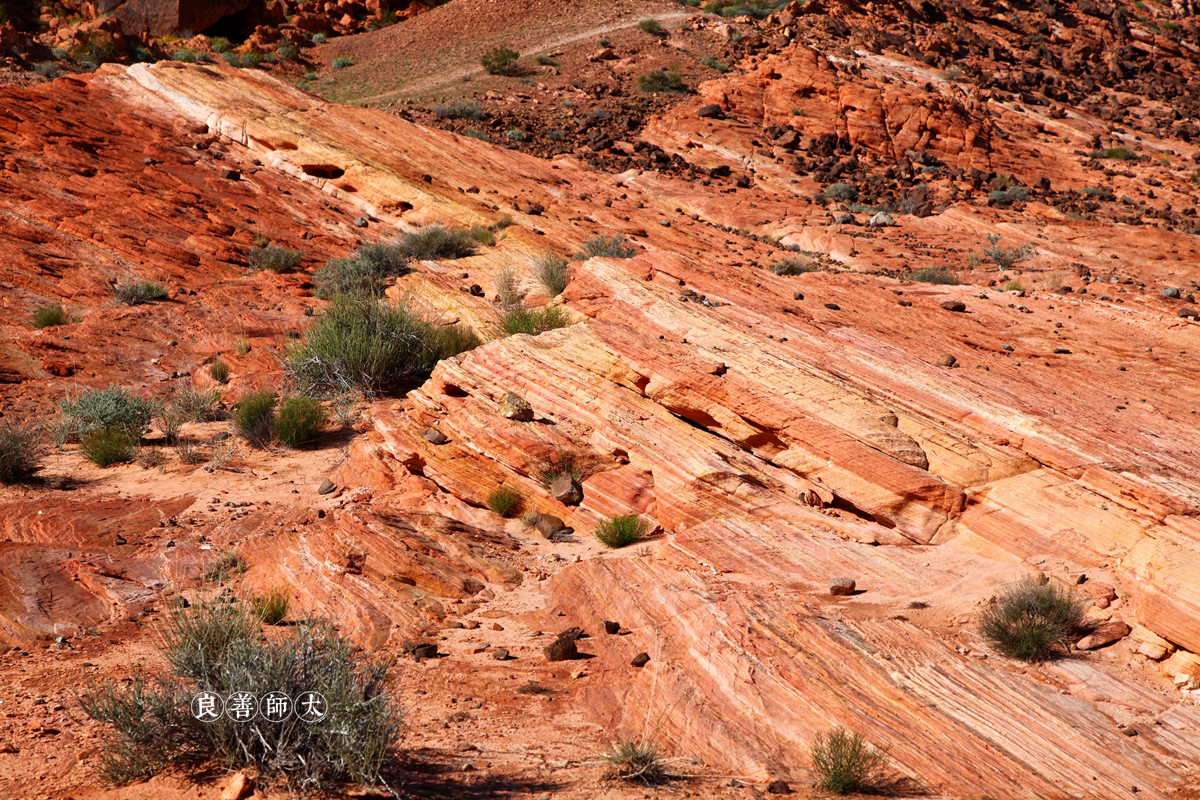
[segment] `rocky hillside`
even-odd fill
[[[229,778],[163,775],[133,789],[102,789],[94,772],[102,727],[81,714],[70,692],[90,680],[159,667],[150,632],[171,606],[212,594],[204,575],[218,553],[236,550],[246,567],[238,592],[290,588],[295,616],[327,616],[367,651],[395,655],[411,728],[391,780],[403,796],[644,796],[644,787],[606,782],[596,754],[614,741],[655,740],[691,796],[722,797],[772,790],[819,797],[808,751],[817,734],[841,724],[888,751],[900,796],[959,798],[1190,798],[1200,789],[1200,433],[1195,368],[1198,282],[1196,102],[1194,20],[1158,4],[1113,10],[1085,1],[1076,5],[791,5],[756,20],[687,12],[651,41],[729,41],[729,70],[689,75],[689,92],[656,98],[623,133],[605,119],[601,138],[580,125],[558,152],[462,135],[423,110],[338,105],[254,70],[173,62],[119,66],[0,92],[0,422],[54,422],[61,399],[116,382],[144,397],[171,398],[192,385],[217,389],[228,407],[256,388],[287,389],[283,357],[328,305],[314,295],[313,271],[358,246],[435,225],[496,231],[468,258],[417,261],[387,291],[442,322],[471,325],[486,343],[442,362],[412,391],[364,398],[312,448],[254,447],[217,421],[184,426],[185,450],[151,430],[142,462],[97,468],[72,445],[48,449],[35,479],[0,487],[0,797],[121,798],[136,790],[171,798],[218,796]],[[1033,665],[1003,657],[979,632],[979,616],[1005,585],[1029,576],[1084,598],[1091,634],[1062,657]],[[629,251],[574,261],[568,288],[554,299],[533,279],[534,261],[548,253],[571,257],[597,236],[624,236]],[[535,336],[500,333],[501,294],[516,292],[527,306],[560,308],[570,324]],[[557,110],[516,79],[482,108],[536,121]],[[640,514],[650,528],[641,544],[608,550],[591,532],[615,514]],[[296,272],[253,271],[249,260],[264,239],[303,252]],[[166,285],[163,303],[116,304],[112,287],[135,278]],[[636,68],[593,80],[615,110],[646,53],[616,51]],[[489,494],[514,488],[541,528],[492,513]],[[576,486],[546,487],[545,472],[569,458],[578,469]],[[30,316],[48,304],[63,304],[69,324],[35,329]],[[578,659],[549,660],[557,634],[576,628]],[[415,643],[434,644],[444,658],[408,659]]]

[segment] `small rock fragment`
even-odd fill
[[[403,646],[403,650],[419,662],[423,659],[436,657],[438,654],[438,649],[437,645],[432,643],[406,642]]]
[[[317,490],[318,494],[324,495],[329,494],[336,490],[336,485],[327,477],[320,485]]]
[[[644,667],[651,659],[647,652],[641,652],[634,657],[631,661],[631,665],[639,668]]]
[[[1122,621],[1118,620],[1102,625],[1090,634],[1079,641],[1075,649],[1084,651],[1097,649],[1115,643],[1129,634],[1131,628]]]
[[[776,780],[769,784],[766,791],[770,794],[790,794],[792,791],[788,783],[782,780]]]
[[[492,657],[497,660],[504,661],[510,659],[509,651],[504,648],[498,648],[493,651]]]
[[[846,596],[854,594],[856,583],[853,579],[845,578],[834,578],[829,581],[828,586],[830,594],[834,596]]]
[[[841,311],[840,306],[835,303],[828,303],[824,304],[825,308],[836,311]]]
[[[893,217],[889,213],[881,211],[874,214],[868,223],[868,225],[872,227],[888,227],[895,226],[896,224]]]
[[[1180,298],[1181,294],[1180,290],[1175,287],[1168,287],[1160,291],[1160,296],[1167,298],[1177,299]]]
[[[220,800],[240,800],[250,794],[253,789],[253,785],[251,779],[243,772],[239,772],[234,775],[232,779],[220,796]]]
[[[611,635],[616,634],[620,631],[620,623],[615,621],[603,621],[603,625],[606,633]]]
[[[697,117],[709,119],[719,119],[723,117],[723,113],[720,105],[710,104],[699,107],[696,113]]]
[[[510,392],[504,395],[499,404],[499,412],[503,417],[517,421],[531,421],[534,417],[534,412],[532,406],[522,398]]]
[[[957,360],[955,356],[949,354],[945,354],[937,362],[938,366],[947,367],[951,368],[957,365]]]
[[[552,483],[550,487],[550,491],[553,497],[566,505],[577,505],[582,501],[583,497],[581,488],[577,482],[569,475],[564,474],[558,476]]]
[[[365,216],[359,216],[354,220],[353,225],[358,228],[365,228],[368,226],[369,222],[368,218]]]
[[[421,434],[424,439],[435,445],[441,445],[447,443],[449,439],[446,435],[439,430],[430,427],[425,429],[425,431]]]
[[[542,534],[544,538],[550,539],[553,535],[565,529],[566,525],[562,519],[556,516],[547,514],[538,514],[537,520],[533,526]]]
[[[543,648],[544,653],[548,661],[554,662],[568,660],[572,660],[578,657],[578,650],[574,639],[567,637],[559,638]]]
[[[1200,312],[1194,307],[1190,306],[1186,306],[1177,310],[1177,316],[1181,318],[1189,318],[1193,320],[1200,318]]]
[[[236,170],[228,168],[222,168],[220,171],[220,176],[224,179],[236,181],[240,180],[241,174]]]
[[[953,312],[966,312],[966,305],[960,301],[945,301],[941,303],[941,307],[946,310]]]

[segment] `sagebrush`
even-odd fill
[[[1047,660],[1067,651],[1065,640],[1080,628],[1084,621],[1084,602],[1071,592],[1051,583],[1040,584],[1032,578],[1026,578],[1003,588],[999,594],[982,612],[979,625],[981,633],[995,645],[1004,655],[1025,661],[1034,662]]]
[[[888,783],[887,767],[888,761],[886,751],[873,748],[858,732],[850,733],[839,727],[829,732],[818,732],[811,749],[811,758],[819,787],[835,794],[877,791],[884,789]]]

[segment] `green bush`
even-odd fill
[[[501,517],[508,518],[515,516],[520,510],[523,505],[523,499],[520,493],[509,487],[503,486],[489,493],[486,502],[489,509]]]
[[[570,318],[562,307],[525,308],[520,306],[513,306],[500,313],[499,329],[502,334],[508,336],[522,334],[537,335],[547,331],[565,327],[570,324]]]
[[[34,72],[46,78],[51,79],[57,77],[60,73],[60,68],[54,61],[42,61],[35,63],[33,68]]]
[[[64,416],[75,421],[77,430],[82,434],[97,429],[118,429],[130,433],[136,442],[147,430],[158,409],[156,402],[139,398],[114,384],[105,389],[86,391],[76,399],[66,398],[60,403],[60,409]]]
[[[1056,655],[1055,647],[1080,628],[1084,620],[1084,605],[1081,599],[1051,583],[1039,584],[1031,577],[1006,586],[985,609],[980,616],[980,632],[1006,656],[1032,662],[1047,660]]]
[[[834,794],[846,794],[852,792],[878,792],[888,786],[886,751],[877,750],[867,743],[859,733],[852,734],[839,727],[829,732],[818,732],[811,749],[811,756],[819,787]]]
[[[913,281],[942,285],[958,285],[961,281],[955,273],[943,267],[925,267],[915,270],[908,275],[909,279]]]
[[[620,779],[636,781],[649,785],[658,785],[666,783],[670,780],[657,745],[652,742],[644,741],[640,742],[630,741],[613,744],[608,753],[604,754],[605,761],[613,767],[613,776]]]
[[[101,467],[107,467],[113,464],[133,461],[139,439],[128,431],[120,428],[96,428],[85,434],[82,439],[81,450],[86,459]]]
[[[269,244],[263,247],[255,247],[247,254],[250,267],[257,271],[266,271],[278,274],[291,272],[300,265],[303,255],[302,251],[289,249],[276,244]]]
[[[571,269],[569,261],[560,255],[550,252],[544,252],[533,259],[532,270],[534,279],[545,289],[550,296],[558,296],[564,292],[571,278]]]
[[[227,549],[220,552],[215,559],[206,566],[202,576],[206,583],[223,583],[236,575],[244,574],[249,566],[235,549]]]
[[[331,299],[338,294],[365,295],[383,295],[385,279],[406,273],[409,259],[401,245],[394,244],[371,244],[361,246],[355,254],[331,260],[313,275],[314,293],[322,299]]]
[[[819,199],[852,202],[858,199],[859,193],[856,187],[848,183],[842,182],[831,184],[819,195]]]
[[[314,44],[323,44],[327,42],[328,37],[326,33],[321,32],[317,32],[312,35],[311,40]]]
[[[143,280],[131,280],[118,283],[114,288],[114,294],[117,301],[125,305],[134,306],[168,299],[168,291],[161,283]]]
[[[448,229],[440,225],[433,225],[423,229],[402,235],[397,244],[400,253],[409,259],[420,260],[456,259],[475,255],[478,243],[469,231],[458,229]]]
[[[982,249],[983,255],[993,262],[999,269],[1004,270],[1012,269],[1017,264],[1031,257],[1037,253],[1036,249],[1032,244],[1028,243],[1010,248],[1004,248],[997,246],[1002,237],[998,234],[987,234],[987,239],[989,246]]]
[[[281,442],[290,447],[299,447],[309,443],[317,437],[326,420],[326,412],[317,400],[309,397],[300,396],[286,398],[280,405],[274,419],[275,433]]]
[[[287,355],[287,366],[304,391],[326,390],[338,393],[361,391],[369,393],[397,388],[426,377],[438,361],[473,348],[480,343],[473,331],[463,326],[438,326],[401,304],[391,304],[374,298],[339,295]]]
[[[173,52],[173,60],[184,63],[195,63],[197,59],[197,56],[195,52],[186,48],[181,48]]]
[[[601,521],[595,530],[595,535],[602,543],[611,548],[618,548],[627,546],[641,540],[649,530],[649,523],[636,514],[618,515]]]
[[[632,258],[637,252],[636,248],[629,244],[622,233],[609,238],[599,235],[586,242],[574,259],[582,261],[595,257],[618,258]]]
[[[40,468],[41,460],[40,456],[41,444],[40,439],[31,427],[6,422],[0,425],[0,483],[10,484],[31,476]]]
[[[279,59],[290,60],[297,58],[299,55],[299,48],[294,44],[285,40],[276,47],[276,54]]]
[[[40,329],[68,324],[70,320],[64,308],[61,304],[50,304],[39,308],[34,314],[32,318],[32,323],[35,328]]]
[[[652,18],[649,18],[638,21],[638,28],[643,32],[654,35],[661,35],[664,31],[657,19]]]
[[[1136,154],[1127,148],[1122,146],[1115,147],[1091,152],[1089,156],[1093,158],[1098,158],[1124,161],[1136,159]]]
[[[276,404],[276,395],[268,389],[260,389],[250,393],[241,399],[233,413],[233,419],[236,429],[246,438],[260,445],[264,445],[272,438],[273,428],[273,416]]]
[[[1021,202],[1028,201],[1029,197],[1028,190],[1020,186],[1011,186],[1005,189],[993,191],[988,194],[990,200],[1000,205],[1008,205],[1014,202]]]
[[[332,61],[332,66],[336,69],[346,68],[352,66],[354,62],[351,58],[344,56],[334,57]]]
[[[729,66],[720,62],[713,56],[709,55],[701,59],[701,64],[722,73],[727,72],[730,68]]]
[[[219,383],[223,384],[227,382],[230,376],[231,372],[230,368],[226,362],[218,358],[210,364],[208,372],[211,378]]]
[[[544,487],[549,488],[560,475],[568,475],[577,482],[581,480],[592,471],[594,465],[589,457],[582,453],[557,447],[554,453],[535,461],[532,472],[531,477]]]
[[[391,756],[402,729],[401,711],[389,692],[392,661],[363,655],[327,623],[309,623],[296,626],[286,635],[262,638],[253,615],[238,604],[221,603],[174,612],[157,631],[158,647],[171,670],[151,685],[139,673],[127,688],[112,682],[90,684],[78,701],[87,715],[113,727],[101,751],[101,776],[117,784],[143,778],[168,769],[209,769],[212,762],[227,770],[252,769],[267,780],[318,791],[336,782],[350,781],[373,787],[383,765]],[[201,722],[190,714],[190,700],[202,690],[224,695],[246,691],[261,700],[271,691],[295,698],[315,690],[325,696],[327,716],[319,724],[300,721],[295,712],[284,722],[269,722],[260,714],[253,724],[237,722],[227,712],[217,720]]]
[[[498,46],[482,56],[479,62],[488,74],[509,76],[515,74],[517,70],[517,63],[520,56],[518,52],[507,47]]]
[[[228,38],[218,36],[210,39],[210,48],[217,53],[224,53],[228,51],[232,48],[232,44]]]
[[[636,81],[639,90],[646,93],[677,93],[685,91],[687,87],[680,74],[675,68],[669,69],[657,69],[637,77]]]
[[[285,587],[277,587],[272,589],[264,596],[253,597],[249,603],[254,617],[261,622],[268,625],[276,625],[284,619],[290,606],[291,592]]]
[[[445,104],[436,104],[431,107],[431,111],[439,117],[447,119],[481,119],[485,114],[479,101],[463,101]]]

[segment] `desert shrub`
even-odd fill
[[[1046,286],[1051,289],[1057,289],[1063,286],[1064,280],[1063,272],[1055,271],[1047,274],[1045,280]]]
[[[448,229],[440,225],[433,225],[415,232],[407,233],[401,236],[397,244],[400,252],[409,259],[420,260],[457,259],[474,255],[478,244],[469,231],[458,229]]]
[[[508,518],[512,517],[519,512],[523,504],[523,499],[520,493],[509,487],[503,486],[489,493],[486,502],[489,509],[501,517]]]
[[[114,464],[132,461],[135,455],[138,438],[125,429],[112,427],[94,429],[85,434],[81,441],[81,450],[85,458],[100,467],[107,467]]]
[[[116,60],[118,56],[118,52],[115,42],[111,38],[95,33],[89,33],[83,35],[79,42],[71,51],[71,56],[82,70],[93,70],[100,65]]]
[[[227,382],[231,373],[230,367],[222,359],[218,358],[211,363],[208,371],[211,378],[219,383],[223,384]]]
[[[233,577],[242,574],[248,569],[248,564],[235,549],[227,549],[218,553],[217,557],[206,566],[203,573],[203,580],[208,583],[223,583]],[[195,617],[188,621],[198,621]]]
[[[1082,625],[1084,618],[1084,603],[1073,594],[1051,583],[1039,584],[1033,578],[1027,578],[1004,587],[1001,593],[983,611],[980,618],[980,632],[1006,656],[1036,663],[1051,658],[1056,654],[1055,645],[1061,643]]]
[[[982,249],[983,255],[989,259],[1001,270],[1007,270],[1036,254],[1036,248],[1030,243],[1024,244],[1010,248],[999,247],[998,243],[1003,236],[997,234],[987,234],[987,239],[989,246]]]
[[[60,72],[59,66],[54,61],[41,61],[34,65],[34,72],[48,79],[52,79],[58,76]]]
[[[312,35],[311,40],[314,44],[323,44],[327,42],[328,38],[327,34],[323,32],[317,32]]]
[[[304,391],[325,390],[339,393],[359,391],[368,393],[395,388],[418,378],[424,379],[439,361],[478,346],[480,340],[470,328],[455,325],[439,327],[403,304],[392,304],[374,298],[339,295],[324,314],[309,328],[303,340],[292,347],[287,357],[287,366]]]
[[[998,204],[1003,205],[1008,205],[1014,202],[1023,202],[1029,200],[1029,195],[1028,190],[1020,186],[1011,186],[1005,189],[993,191],[989,193],[989,199]]]
[[[40,467],[41,440],[32,427],[6,422],[0,426],[0,483],[10,484],[33,475]]]
[[[487,247],[491,247],[495,245],[496,239],[494,232],[487,227],[478,225],[468,229],[468,234],[479,244]]]
[[[703,7],[704,12],[716,14],[726,17],[747,16],[757,19],[764,19],[774,11],[787,5],[789,0],[776,0],[776,2],[770,2],[762,0],[751,0],[747,2],[740,2],[736,0],[712,0]]]
[[[516,306],[521,302],[522,294],[516,269],[509,264],[499,270],[495,280],[497,296],[501,304],[506,310]]]
[[[250,599],[250,606],[253,616],[262,623],[269,625],[277,625],[285,617],[290,606],[291,592],[287,587],[275,587],[263,596],[256,596]]]
[[[297,58],[299,54],[299,48],[291,42],[285,41],[276,46],[276,54],[279,59],[290,60]]]
[[[331,63],[335,69],[341,69],[349,67],[353,65],[353,60],[346,56],[340,56],[334,58]]]
[[[819,199],[852,202],[858,199],[859,193],[856,187],[848,183],[842,182],[831,184],[819,195]]]
[[[159,468],[163,466],[166,460],[160,448],[156,447],[144,447],[137,448],[134,460],[137,465],[145,469]]]
[[[557,296],[565,290],[571,278],[571,269],[569,261],[560,255],[552,252],[544,252],[533,258],[532,273],[534,278],[546,291],[550,296]]]
[[[481,65],[489,74],[506,76],[515,74],[520,53],[504,46],[498,46],[482,56],[480,60]]]
[[[820,260],[821,253],[801,251],[771,264],[767,268],[778,275],[787,276],[825,270]]]
[[[250,339],[246,333],[241,333],[234,339],[234,346],[235,352],[239,355],[245,355],[249,353],[252,348]]]
[[[534,463],[531,477],[544,487],[550,487],[556,479],[562,475],[568,475],[575,481],[580,481],[589,474],[593,466],[591,459],[584,454],[575,451],[557,447],[554,452],[544,457],[537,459]]]
[[[61,304],[50,304],[37,309],[32,318],[32,323],[35,328],[42,329],[67,324],[70,320],[64,308]]]
[[[395,10],[385,8],[381,8],[377,16],[372,18],[368,23],[368,27],[374,30],[381,29],[395,24],[399,21],[399,17]]]
[[[161,283],[144,280],[130,280],[118,283],[114,288],[114,296],[118,302],[126,305],[133,306],[164,300],[168,298],[168,291]]]
[[[232,49],[232,44],[228,38],[218,36],[210,38],[210,48],[217,53],[224,53]]]
[[[626,780],[638,781],[648,785],[658,785],[670,781],[658,747],[654,742],[642,741],[629,741],[613,744],[609,752],[604,755],[605,761],[612,766],[614,777]]]
[[[316,295],[324,299],[330,299],[339,294],[352,294],[382,295],[386,278],[405,274],[410,257],[405,253],[410,249],[398,243],[363,244],[352,256],[333,259],[315,273],[313,279]]]
[[[1007,292],[1022,292],[1026,290],[1026,286],[1021,281],[1014,279],[1007,280],[1001,287],[1001,290]]]
[[[86,714],[114,727],[108,745],[103,751],[102,776],[119,783],[169,768],[194,767],[213,761],[229,770],[252,768],[268,780],[284,780],[292,786],[312,792],[338,780],[374,785],[399,736],[403,718],[388,690],[392,661],[361,654],[328,623],[300,624],[288,635],[263,639],[251,613],[234,604],[217,604],[173,613],[159,631],[159,647],[171,671],[152,685],[139,676],[127,689],[112,683],[92,684],[78,701]],[[294,699],[314,690],[325,696],[327,716],[318,725],[298,720],[299,708],[285,722],[269,722],[261,713],[252,725],[234,721],[228,708],[220,719],[201,723],[190,715],[190,699],[203,690],[221,694],[248,692],[261,700],[273,690]]]
[[[481,119],[485,114],[479,101],[468,101],[462,100],[447,104],[436,104],[431,107],[431,111],[439,117],[447,119]]]
[[[818,732],[811,749],[811,756],[819,787],[835,794],[877,791],[887,786],[887,756],[885,751],[874,748],[858,733],[850,733],[839,727],[829,732]]]
[[[1088,157],[1124,161],[1136,159],[1136,154],[1128,148],[1120,146],[1090,152]]]
[[[175,403],[160,406],[156,418],[160,429],[168,443],[176,443],[183,424],[188,421],[186,415]]]
[[[75,421],[77,431],[82,434],[98,429],[118,429],[130,433],[136,442],[147,430],[158,408],[158,404],[153,401],[139,398],[114,384],[105,389],[88,391],[73,399],[69,397],[60,402],[60,409],[63,415]]]
[[[548,55],[540,54],[535,57],[535,63],[541,66],[557,66],[558,62]]]
[[[477,139],[484,142],[490,142],[491,140],[490,136],[487,132],[472,128],[466,130],[463,135],[468,137]]]
[[[241,399],[233,413],[233,421],[238,432],[246,438],[258,444],[263,445],[270,440],[273,432],[273,416],[276,404],[276,395],[268,389],[260,389],[250,393]]]
[[[958,285],[960,281],[957,275],[953,272],[943,267],[926,267],[915,270],[908,275],[909,279],[913,281],[941,285]]]
[[[720,62],[713,56],[709,55],[702,58],[700,63],[708,68],[713,69],[719,72],[727,72],[731,68],[727,65]]]
[[[266,271],[279,274],[291,272],[299,266],[303,255],[302,251],[288,249],[276,244],[269,244],[263,247],[255,247],[247,254],[250,267],[257,271]]]
[[[595,530],[595,535],[602,543],[611,548],[618,548],[627,546],[641,540],[649,530],[649,523],[636,514],[617,515],[601,521]]]
[[[182,386],[176,393],[171,405],[186,421],[199,423],[217,420],[221,418],[223,413],[220,406],[221,394],[218,389],[203,389],[189,383]]]
[[[312,441],[318,436],[326,420],[326,412],[317,400],[303,396],[285,398],[280,405],[274,419],[275,433],[281,442],[290,447],[299,447]]]
[[[562,307],[527,308],[519,306],[512,306],[501,313],[499,321],[499,329],[502,334],[507,336],[522,334],[537,335],[547,331],[565,327],[570,324],[570,318]]]
[[[197,59],[197,56],[195,52],[186,48],[182,48],[174,51],[172,56],[173,60],[184,63],[195,63]]]
[[[657,19],[651,18],[643,19],[638,22],[638,28],[643,32],[653,35],[661,35],[664,31]]]
[[[687,88],[678,70],[672,68],[668,69],[657,69],[638,76],[636,80],[638,89],[645,93],[658,93],[662,92],[673,93],[683,92]]]
[[[618,258],[632,258],[637,252],[636,248],[629,244],[622,233],[609,238],[599,235],[587,241],[576,255],[575,259],[583,261],[595,257]]]

